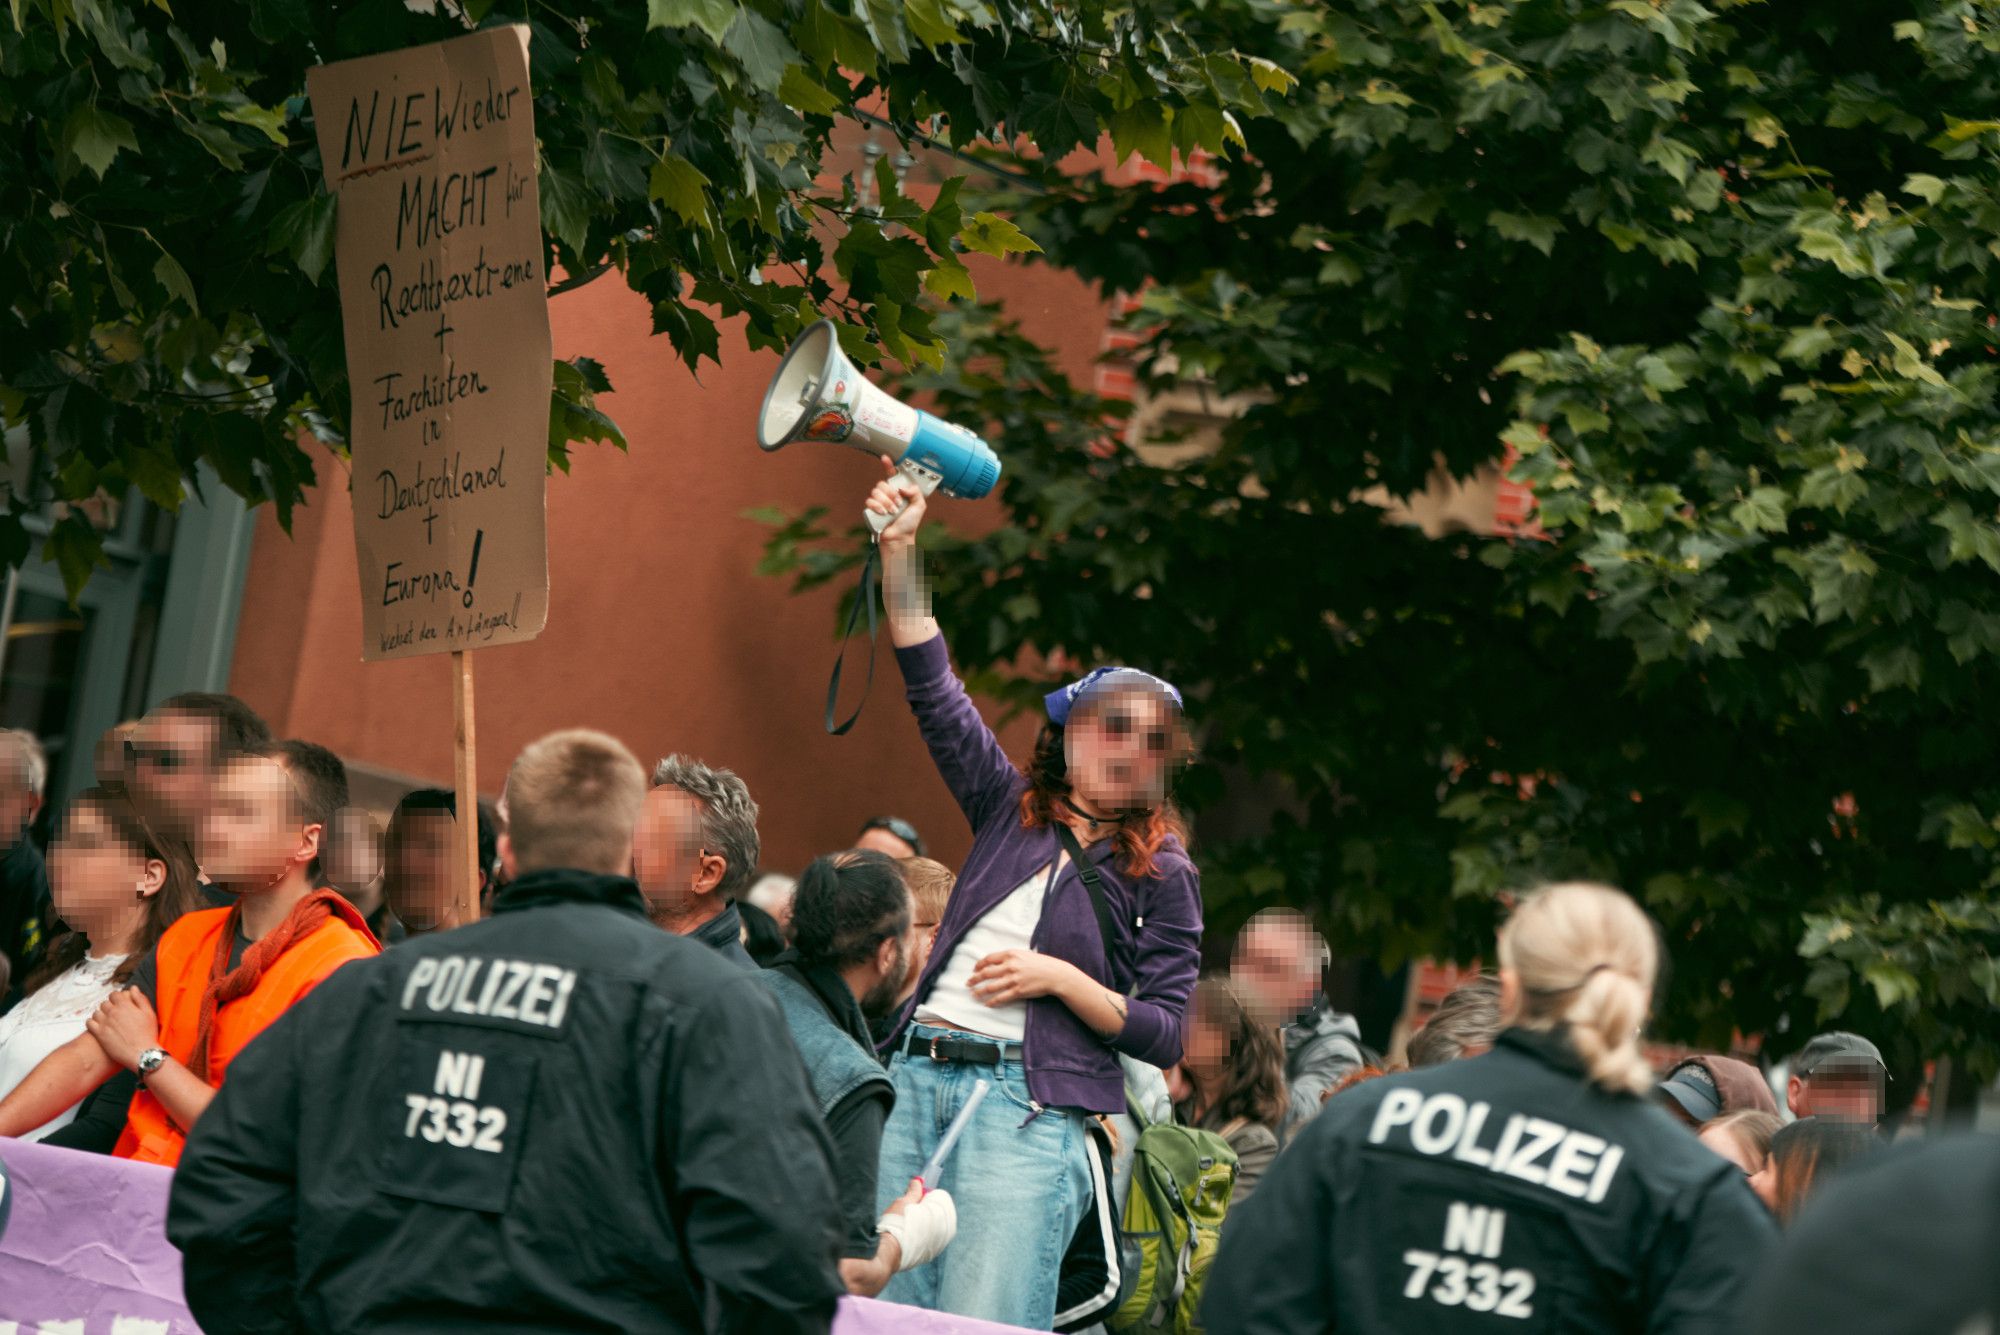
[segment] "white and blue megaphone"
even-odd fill
[[[956,498],[979,499],[991,493],[1002,471],[997,455],[978,435],[903,403],[872,385],[842,353],[833,323],[823,320],[810,326],[789,348],[765,395],[759,419],[758,444],[769,452],[799,440],[838,444],[873,455],[885,455],[927,495],[939,489]],[[902,510],[889,515],[864,511],[865,520],[878,535]]]

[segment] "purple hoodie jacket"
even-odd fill
[[[1027,1081],[1032,1098],[1048,1107],[1118,1114],[1126,1107],[1119,1053],[1165,1068],[1181,1058],[1184,1013],[1199,971],[1202,922],[1198,872],[1179,839],[1170,837],[1155,859],[1155,876],[1134,879],[1118,867],[1110,839],[1083,850],[1097,868],[1118,933],[1107,952],[1089,894],[1074,866],[1066,866],[1048,895],[1032,939],[1033,949],[1067,961],[1128,998],[1128,1021],[1117,1038],[1105,1041],[1056,998],[1028,1001],[1023,1047]],[[1017,803],[1027,780],[1005,754],[950,666],[942,635],[897,651],[909,701],[938,769],[976,835],[940,924],[936,944],[892,1043],[899,1039],[969,929],[1024,881],[1058,856],[1061,844],[1053,827],[1024,828]]]

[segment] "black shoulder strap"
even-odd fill
[[[1077,869],[1089,892],[1108,961],[1116,935],[1112,914],[1103,890],[1100,876],[1096,867],[1087,861],[1072,830],[1059,819],[1052,821],[1065,850]]]
[[[824,716],[824,725],[828,735],[843,736],[857,720],[871,687],[878,645],[876,597],[876,579],[878,548],[871,544],[863,565],[855,603],[851,609],[843,634],[841,651],[831,672]],[[870,643],[867,674],[861,699],[848,719],[838,725],[834,722],[845,651],[865,604]]]

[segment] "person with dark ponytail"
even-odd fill
[[[887,1047],[897,1102],[885,1132],[878,1201],[915,1175],[982,1080],[990,1087],[939,1175],[955,1196],[964,1228],[938,1265],[894,1277],[883,1296],[902,1304],[1047,1330],[1057,1317],[1060,1262],[1093,1198],[1089,1118],[1126,1110],[1123,1057],[1165,1069],[1182,1056],[1183,1021],[1199,970],[1202,923],[1198,876],[1167,788],[1190,749],[1179,690],[1157,676],[1127,667],[1101,667],[1045,696],[1046,723],[1024,765],[1010,760],[952,670],[942,634],[928,608],[914,540],[926,506],[921,491],[892,468],[865,503],[877,515],[895,514],[879,537],[889,629],[918,729],[975,836],[908,1008]]]
[[[799,879],[793,907],[794,949],[778,956],[759,977],[775,994],[801,1056],[831,1138],[845,1229],[841,1271],[851,1293],[873,1297],[893,1275],[933,1259],[956,1231],[951,1196],[915,1182],[877,1218],[877,1184],[883,1128],[895,1100],[894,1090],[873,1049],[868,1024],[895,1008],[915,945],[912,899],[894,859],[878,851],[856,850],[817,858]]]
[[[85,791],[70,803],[53,845],[50,862],[56,910],[70,931],[55,939],[40,966],[27,978],[25,1000],[0,1019],[0,1098],[12,1090],[50,1053],[81,1036],[99,1005],[129,979],[172,923],[202,905],[194,859],[182,844],[151,829],[124,791],[100,787]],[[77,1104],[21,1136],[36,1141],[68,1125],[76,1115]]]

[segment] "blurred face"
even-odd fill
[[[334,816],[325,863],[328,881],[334,886],[343,890],[365,887],[383,873],[383,855],[372,817],[366,812],[357,808],[344,808]]]
[[[1206,1078],[1218,1076],[1225,1071],[1231,1054],[1228,1030],[1198,1006],[1187,1028],[1184,1042],[1183,1063],[1191,1073]]]
[[[391,821],[386,843],[383,894],[393,913],[409,932],[420,933],[457,925],[458,913],[450,887],[453,842],[458,828],[454,812],[441,809],[406,809],[398,812]]]
[[[10,764],[0,764],[0,853],[10,849],[21,840],[41,801],[29,788],[24,769]]]
[[[928,916],[913,899],[913,920],[910,937],[911,945],[902,982],[897,994],[897,1002],[905,1001],[914,994],[936,942],[939,924],[937,920]]]
[[[50,850],[49,870],[56,911],[69,925],[86,932],[141,902],[141,890],[148,896],[158,891],[166,873],[162,862],[148,862],[140,851],[125,843],[96,807],[85,801],[73,805]]]
[[[216,729],[213,722],[170,711],[146,716],[135,728],[128,747],[129,779],[148,811],[156,812],[172,834],[200,846],[204,816],[219,776],[216,763]]]
[[[202,868],[212,882],[239,893],[252,893],[271,888],[295,867],[303,867],[317,855],[322,827],[303,824],[289,776],[277,761],[261,757],[235,761],[220,773],[208,811],[200,847]]]
[[[1284,1024],[1309,1008],[1320,992],[1319,943],[1306,927],[1291,924],[1274,923],[1255,928],[1241,943],[1230,976],[1265,1024]]]
[[[1809,1077],[1792,1077],[1788,1093],[1792,1110],[1797,1117],[1817,1116],[1840,1121],[1873,1124],[1879,1120],[1882,1108],[1881,1076],[1872,1068],[1822,1069]]]
[[[726,859],[701,845],[701,823],[705,808],[699,799],[671,786],[660,786],[649,791],[634,833],[634,875],[655,917],[669,921],[722,911],[722,904],[712,895],[727,866]]]
[[[907,842],[885,829],[877,827],[864,832],[855,842],[854,849],[879,851],[898,859],[916,856],[916,849]]]
[[[1163,801],[1179,748],[1179,721],[1170,703],[1143,689],[1130,689],[1092,698],[1070,721],[1064,732],[1065,759],[1073,792],[1100,810],[1129,810],[1153,807]]]
[[[1764,1168],[1764,1161],[1755,1155],[1751,1149],[1729,1130],[1711,1127],[1699,1133],[1699,1138],[1705,1146],[1743,1171],[1747,1178],[1753,1178]]]

